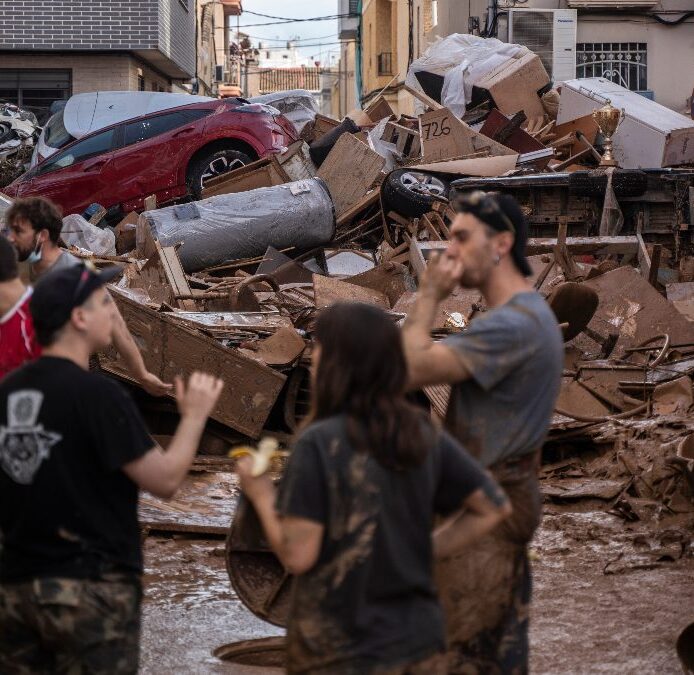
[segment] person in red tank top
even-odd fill
[[[17,255],[15,250],[6,237],[0,235],[0,379],[10,372],[26,362],[34,359],[40,355],[41,349],[35,338],[33,322],[29,309],[29,302],[33,290],[25,286],[19,278]]]

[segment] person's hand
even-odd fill
[[[164,382],[154,374],[148,371],[146,371],[143,376],[139,378],[140,384],[148,394],[159,397],[171,393],[173,390],[173,385]]]
[[[254,503],[265,496],[274,497],[274,485],[269,475],[265,473],[257,477],[252,476],[253,466],[253,458],[249,456],[242,456],[236,460],[236,472],[239,477],[240,487],[242,491],[251,502]]]
[[[439,302],[448,297],[459,284],[464,270],[462,262],[455,258],[449,257],[444,254],[432,255],[428,263],[426,269],[420,282],[420,291],[432,293]]]
[[[180,376],[175,377],[175,393],[178,409],[182,417],[192,417],[206,419],[215,407],[224,385],[223,381],[215,376],[196,371],[191,374],[186,385]]]

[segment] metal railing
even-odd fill
[[[647,43],[578,43],[576,47],[577,69],[577,78],[603,77],[633,91],[642,91],[647,90]]]

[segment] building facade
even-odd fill
[[[12,0],[0,0],[0,100],[7,100],[29,108],[47,109],[53,101],[66,99],[74,94],[98,90],[130,90],[169,91],[194,77],[196,70],[196,0],[111,0],[107,3],[96,3],[91,0],[53,0],[43,3]]]
[[[490,4],[495,5],[496,11],[491,18],[497,37],[505,41],[509,39],[509,10],[577,10],[577,24],[575,40],[576,54],[576,77],[605,77],[679,112],[690,114],[692,93],[694,88],[694,0],[528,0],[522,3],[503,0],[493,3],[488,0],[473,0],[463,3],[458,0],[436,0],[436,24],[426,36],[427,42],[452,33],[465,33],[484,29],[488,22]],[[532,19],[537,25],[538,34],[542,40],[547,32],[538,24],[544,19],[536,14]],[[526,43],[530,49],[537,48],[531,35]],[[517,35],[511,38],[518,43]]]
[[[231,21],[242,14],[242,0],[197,0],[197,68],[195,73],[193,90],[201,95],[229,97],[241,95],[241,47],[230,39]]]

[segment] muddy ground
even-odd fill
[[[680,630],[694,619],[694,559],[689,555],[668,563],[670,556],[648,554],[631,544],[635,529],[614,516],[577,507],[549,507],[533,548],[535,588],[531,636],[533,673],[681,673],[673,645]],[[224,664],[211,655],[215,648],[229,642],[283,633],[280,629],[258,620],[247,611],[231,590],[225,568],[223,539],[191,539],[181,534],[174,538],[150,535],[145,543],[147,564],[142,651],[142,673],[224,673],[251,674],[280,671]]]

